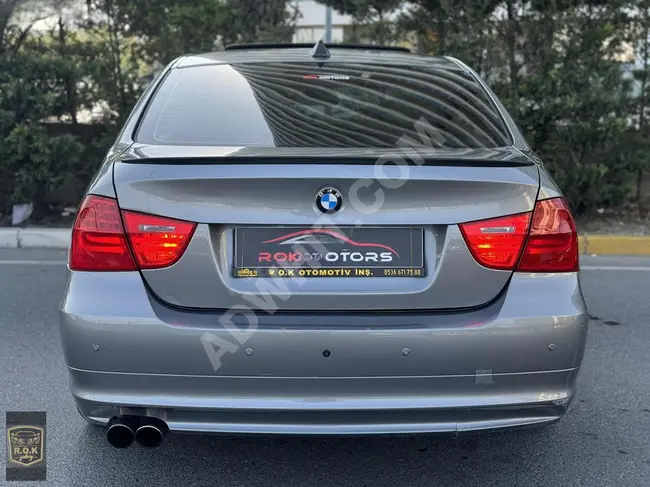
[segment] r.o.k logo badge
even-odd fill
[[[43,461],[44,443],[44,432],[43,428],[31,426],[15,426],[8,429],[8,440],[10,449],[9,462],[27,467]]]
[[[47,481],[46,420],[46,412],[40,411],[6,411],[6,481]]]

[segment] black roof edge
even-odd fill
[[[248,44],[232,44],[225,46],[225,51],[262,49],[279,49],[302,48],[313,48],[315,47],[313,43],[252,43]],[[401,46],[395,46],[364,44],[354,44],[338,43],[324,44],[328,49],[337,48],[351,49],[366,50],[391,51],[411,53],[411,49]]]

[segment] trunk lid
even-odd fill
[[[200,223],[183,257],[169,268],[142,271],[143,279],[158,297],[169,304],[188,308],[227,309],[236,305],[267,310],[316,311],[419,310],[479,307],[497,297],[513,272],[483,268],[471,255],[459,230],[460,223],[532,211],[539,186],[539,169],[515,149],[440,149],[426,153],[400,153],[407,160],[423,160],[422,165],[385,165],[382,171],[373,163],[387,151],[354,149],[323,151],[280,149],[252,149],[134,145],[114,167],[114,181],[120,208]],[[279,227],[288,234],[315,226],[326,228],[407,228],[423,235],[423,277],[311,277],[307,279],[246,278],[234,277],[236,228]],[[341,210],[329,215],[318,211],[315,202],[318,192],[325,187],[337,188],[345,203]],[[397,176],[408,177],[396,182]]]

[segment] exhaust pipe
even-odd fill
[[[106,436],[108,442],[115,448],[128,448],[133,443],[138,422],[137,418],[130,416],[115,416],[109,421]]]
[[[135,433],[135,441],[141,446],[147,448],[155,448],[161,445],[168,431],[168,427],[165,422],[159,419],[151,417],[142,417],[140,424]]]

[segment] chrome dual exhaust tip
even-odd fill
[[[142,418],[142,423],[136,431],[135,434],[135,440],[140,447],[149,448],[156,448],[162,444],[168,431],[168,427],[164,421],[154,418]]]
[[[168,428],[165,422],[159,419],[150,417],[124,416],[116,416],[109,421],[106,436],[108,442],[115,448],[127,448],[132,445],[134,441],[139,445],[145,448],[156,448],[162,444],[168,431]]]
[[[134,442],[135,432],[138,426],[138,421],[136,417],[126,416],[118,416],[110,419],[106,433],[107,440],[113,447],[122,449],[127,448]]]

